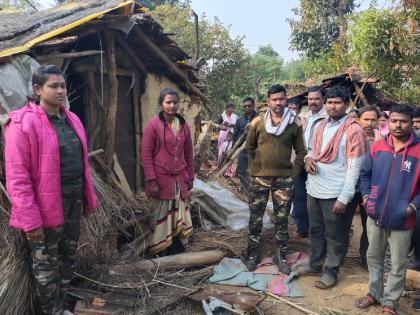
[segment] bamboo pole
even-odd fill
[[[154,53],[173,71],[182,79],[184,83],[193,93],[197,95],[202,99],[204,107],[210,112],[212,112],[208,106],[209,101],[207,97],[203,94],[204,93],[191,83],[188,77],[177,65],[172,62],[169,58],[156,44],[152,42],[149,38],[139,27],[135,26],[133,29],[135,33],[140,39],[144,45],[145,45]]]
[[[245,148],[246,143],[244,141],[241,146],[236,150],[234,152],[228,160],[227,158],[227,161],[225,165],[216,173],[215,177],[222,177],[225,172],[231,165],[239,155]]]
[[[106,144],[104,161],[106,165],[110,168],[112,168],[113,160],[113,156],[115,148],[115,133],[116,119],[117,109],[118,95],[117,97],[118,85],[117,76],[116,69],[117,71],[115,56],[115,37],[113,31],[106,31],[104,35],[106,46],[107,63],[108,73],[108,102],[106,110],[106,138],[108,142]]]

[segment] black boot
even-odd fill
[[[259,248],[258,244],[253,244],[255,243],[251,242],[248,245],[247,256],[245,264],[249,270],[249,271],[253,271],[256,269],[259,259]]]
[[[291,269],[287,263],[286,254],[286,248],[282,247],[277,247],[274,256],[274,262],[278,267],[280,272],[284,274],[289,274],[291,273]]]

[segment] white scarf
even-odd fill
[[[271,116],[271,109],[267,110],[264,116],[265,129],[267,133],[272,134],[276,136],[280,136],[285,130],[288,125],[292,124],[296,116],[296,114],[288,108],[286,107],[284,110],[281,122],[278,126],[273,126]]]
[[[232,113],[230,117],[228,117],[226,111],[223,111],[222,116],[223,121],[226,121],[232,124],[236,124],[236,123],[238,116],[234,113]]]

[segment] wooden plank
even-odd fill
[[[108,87],[108,102],[106,110],[106,136],[107,142],[106,144],[104,161],[107,166],[111,168],[113,161],[113,156],[115,149],[115,134],[116,118],[118,98],[118,83],[116,70],[117,70],[115,54],[115,40],[113,31],[106,31],[104,34],[106,46],[107,63],[108,71]]]
[[[35,58],[40,61],[50,59],[72,58],[77,58],[95,55],[99,55],[99,54],[103,53],[103,51],[93,50],[87,50],[89,51],[76,52],[53,54],[36,56]]]
[[[209,101],[207,97],[203,93],[203,92],[190,82],[187,75],[172,62],[169,58],[156,44],[152,42],[146,34],[144,34],[142,30],[136,25],[133,29],[136,35],[142,40],[143,44],[147,46],[155,54],[172,70],[182,79],[184,83],[192,92],[200,97],[203,102],[204,107],[210,112],[212,112],[208,106]]]
[[[135,144],[136,162],[136,166],[135,170],[136,174],[136,192],[138,193],[142,191],[142,173],[140,157],[141,143],[142,121],[141,110],[140,86],[140,81],[138,76],[135,76],[134,81],[135,79],[134,85],[132,91],[133,104],[134,120]]]
[[[132,196],[132,192],[129,184],[126,178],[122,168],[119,162],[118,161],[116,154],[114,152],[113,156],[113,159],[114,171],[116,175],[118,180],[119,180],[121,189],[123,190],[124,194],[128,196]]]

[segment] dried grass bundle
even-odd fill
[[[195,252],[214,249],[221,249],[229,252],[231,257],[236,257],[240,258],[242,257],[247,246],[248,238],[248,230],[240,230],[236,231],[229,229],[217,229],[219,230],[203,231],[197,231],[193,234],[187,247],[187,252]]]
[[[10,209],[10,205],[3,194],[0,200],[0,207],[1,211],[0,220],[0,252],[0,314],[8,315],[23,314],[34,314],[35,305],[36,301],[33,280],[30,270],[30,263],[29,254],[26,248],[26,243],[21,233],[15,229],[10,228],[8,224],[9,217],[9,213],[6,209]]]
[[[124,232],[127,225],[133,221],[135,226],[140,213],[144,213],[147,205],[137,200],[128,198],[113,185],[103,179],[108,177],[100,174],[95,167],[95,165],[91,165],[91,174],[98,202],[98,206],[93,213],[86,217],[82,218],[81,227],[81,231],[77,256],[78,271],[84,271],[95,264],[104,263],[108,263],[112,260],[117,248],[117,240],[118,232]]]

